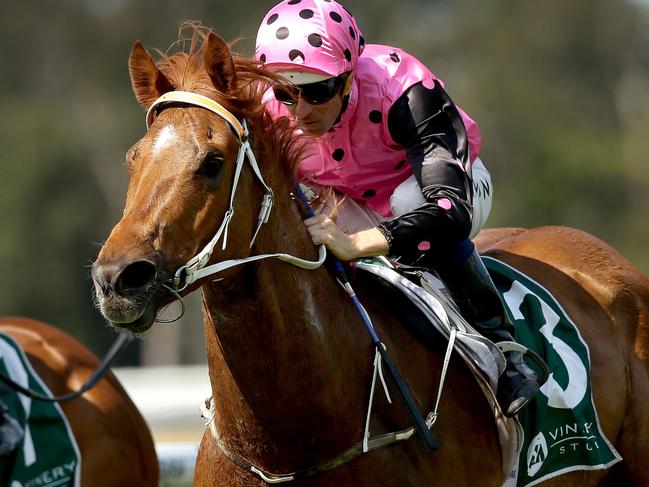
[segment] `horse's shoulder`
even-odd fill
[[[28,318],[18,317],[7,317],[0,319],[0,331],[10,337],[27,353],[35,352],[38,354],[43,353],[39,351],[47,349],[47,342],[40,328],[40,322]]]
[[[97,366],[99,362],[99,358],[77,340],[66,332],[56,327],[27,317],[0,317],[0,332],[10,336],[24,352],[34,370],[48,385],[54,394],[61,394],[77,389]],[[115,377],[110,372],[100,384],[86,392],[86,397],[110,399],[115,394],[115,401],[119,401],[124,394],[123,390]],[[61,404],[65,411],[70,404],[65,402]]]
[[[73,361],[78,365],[86,365],[93,368],[98,360],[95,355],[77,340],[63,330],[49,324],[29,318],[15,317],[0,318],[0,331],[10,335],[23,349],[29,355],[36,356],[48,366],[58,369]]]

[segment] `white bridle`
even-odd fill
[[[217,102],[205,96],[196,93],[181,91],[174,91],[163,94],[148,108],[146,116],[146,127],[149,128],[165,103],[179,103],[204,108],[223,118],[233,129],[240,143],[230,197],[230,205],[219,228],[208,244],[196,255],[176,271],[174,277],[170,282],[169,288],[175,292],[180,292],[197,280],[235,266],[254,261],[270,258],[276,258],[305,269],[314,269],[320,267],[326,258],[326,250],[323,244],[319,248],[318,261],[309,261],[287,254],[280,253],[256,255],[240,259],[233,259],[220,262],[207,266],[213,251],[219,240],[223,237],[222,250],[226,248],[228,226],[234,214],[234,200],[244,160],[248,160],[254,173],[266,191],[262,201],[257,226],[250,243],[251,248],[262,225],[268,221],[273,203],[273,191],[264,180],[249,141],[247,125],[245,119],[242,124],[233,114]]]

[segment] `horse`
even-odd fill
[[[190,50],[165,56],[157,63],[138,40],[129,56],[129,70],[136,99],[147,112],[148,132],[127,151],[126,164],[130,177],[123,217],[113,228],[93,265],[92,274],[101,313],[117,328],[143,333],[153,325],[159,308],[200,288],[213,408],[196,460],[194,486],[263,486],[273,480],[264,473],[299,473],[335,459],[363,437],[374,348],[357,310],[332,273],[322,267],[311,269],[283,257],[254,260],[256,256],[290,255],[309,262],[319,262],[319,254],[305,230],[303,209],[294,199],[294,167],[306,142],[294,136],[290,124],[271,120],[263,108],[262,95],[275,79],[254,61],[231,53],[229,45],[210,29],[196,28]],[[574,471],[547,482],[548,486],[649,485],[648,417],[642,408],[649,398],[649,282],[619,254],[596,238],[574,229],[549,227],[528,230],[505,229],[486,232],[477,239],[482,251],[499,256],[547,285],[570,312],[591,348],[594,396],[603,431],[625,459],[609,470]],[[466,364],[452,357],[434,431],[442,446],[430,454],[414,439],[378,449],[312,475],[293,478],[294,486],[412,487],[425,485],[492,486],[503,485],[502,455],[491,407]],[[423,410],[433,405],[447,343],[425,343],[400,324],[399,311],[388,308],[369,286],[356,285],[356,292]],[[403,404],[379,398],[372,409],[372,431],[395,431],[411,424]],[[259,164],[238,173],[236,160],[249,143]],[[258,211],[272,199],[272,213]]]
[[[81,456],[80,486],[158,486],[158,462],[151,434],[143,418],[115,376],[110,371],[93,387],[78,397],[59,403],[69,423]],[[75,339],[60,329],[37,320],[23,317],[2,317],[0,321],[0,332],[10,335],[23,349],[33,368],[54,396],[71,393],[79,389],[99,363],[98,358]],[[3,457],[0,461],[10,461],[10,457]]]

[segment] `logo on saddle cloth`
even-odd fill
[[[573,470],[587,470],[608,468],[622,459],[602,433],[592,398],[590,382],[590,364],[589,349],[576,327],[554,297],[541,285],[504,263],[489,257],[482,258],[502,296],[516,329],[516,340],[540,355],[546,362],[551,373],[549,379],[541,388],[540,392],[518,416],[524,432],[524,439],[519,458],[519,469],[517,486],[532,486],[548,479]]]
[[[0,458],[0,478],[7,487],[78,487],[80,483],[80,455],[77,444],[67,420],[58,403],[33,400],[3,386],[0,390],[0,397],[9,409],[8,414],[17,420],[24,430],[23,440],[12,454]],[[50,391],[33,369],[22,349],[10,336],[0,333],[0,372],[23,386],[44,394],[50,394]]]

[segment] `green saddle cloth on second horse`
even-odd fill
[[[12,453],[0,458],[0,485],[10,487],[80,487],[81,456],[69,423],[58,403],[35,400],[11,390],[3,384],[0,390],[0,397],[5,405],[9,408],[7,413],[22,426],[24,433],[22,441]],[[0,332],[0,373],[22,386],[47,395],[52,394],[34,370],[23,350],[13,338],[6,334]]]
[[[549,378],[532,401],[517,415],[524,432],[524,441],[519,457],[518,486],[530,486],[569,471],[582,470],[605,469],[621,460],[620,456],[602,433],[593,401],[590,380],[590,358],[588,346],[573,322],[559,303],[542,285],[501,261],[488,257],[482,258],[505,304],[516,330],[516,340],[541,356],[545,361],[550,371]],[[534,364],[528,361],[538,374],[539,370]]]

